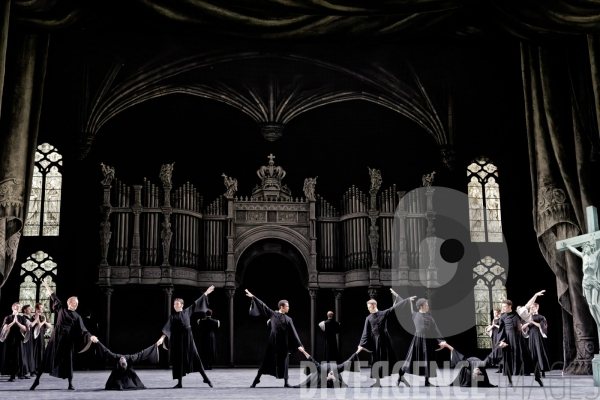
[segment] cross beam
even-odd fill
[[[587,225],[589,233],[571,238],[559,241],[556,242],[556,247],[558,251],[562,251],[567,250],[567,245],[575,247],[580,247],[586,243],[595,244],[596,251],[598,249],[600,241],[600,233],[597,208],[593,206],[588,206],[586,209]]]

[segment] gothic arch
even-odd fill
[[[309,270],[311,270],[311,262],[310,245],[307,239],[298,232],[290,228],[274,225],[264,225],[250,229],[239,236],[234,243],[234,260],[236,276],[241,282],[245,267],[250,261],[259,255],[263,254],[276,252],[291,260],[297,268],[302,280],[307,282]]]

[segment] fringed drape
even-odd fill
[[[582,293],[582,270],[580,260],[569,252],[557,252],[555,242],[586,232],[585,207],[594,203],[591,182],[591,164],[593,143],[597,143],[598,137],[593,93],[590,93],[591,83],[590,64],[587,52],[575,46],[568,50],[558,46],[539,47],[521,43],[522,74],[531,170],[534,226],[541,251],[550,267],[556,276],[558,299],[563,311],[564,372],[571,374],[591,374],[591,360],[597,348],[595,324]]]

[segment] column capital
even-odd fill
[[[168,296],[172,296],[172,295],[174,291],[174,287],[171,285],[164,285],[160,287]]]
[[[377,297],[379,292],[379,288],[373,287],[369,287],[368,290],[368,292],[370,299],[377,300]]]
[[[343,289],[333,289],[332,292],[333,290],[335,300],[339,301],[340,300],[341,300],[343,293]]]
[[[317,298],[318,290],[319,289],[308,289],[309,291],[310,298],[314,300],[315,299]]]
[[[104,295],[109,298],[111,297],[114,291],[114,287],[106,285],[105,286],[101,286],[100,288]]]
[[[224,290],[228,299],[233,299],[235,295],[236,289],[237,288],[228,288]]]

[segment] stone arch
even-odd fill
[[[253,259],[262,254],[277,253],[292,261],[299,273],[303,283],[307,284],[311,261],[310,248],[308,240],[298,232],[287,227],[268,225],[254,228],[242,234],[234,243],[234,259],[236,274],[236,281],[242,282],[245,268]]]

